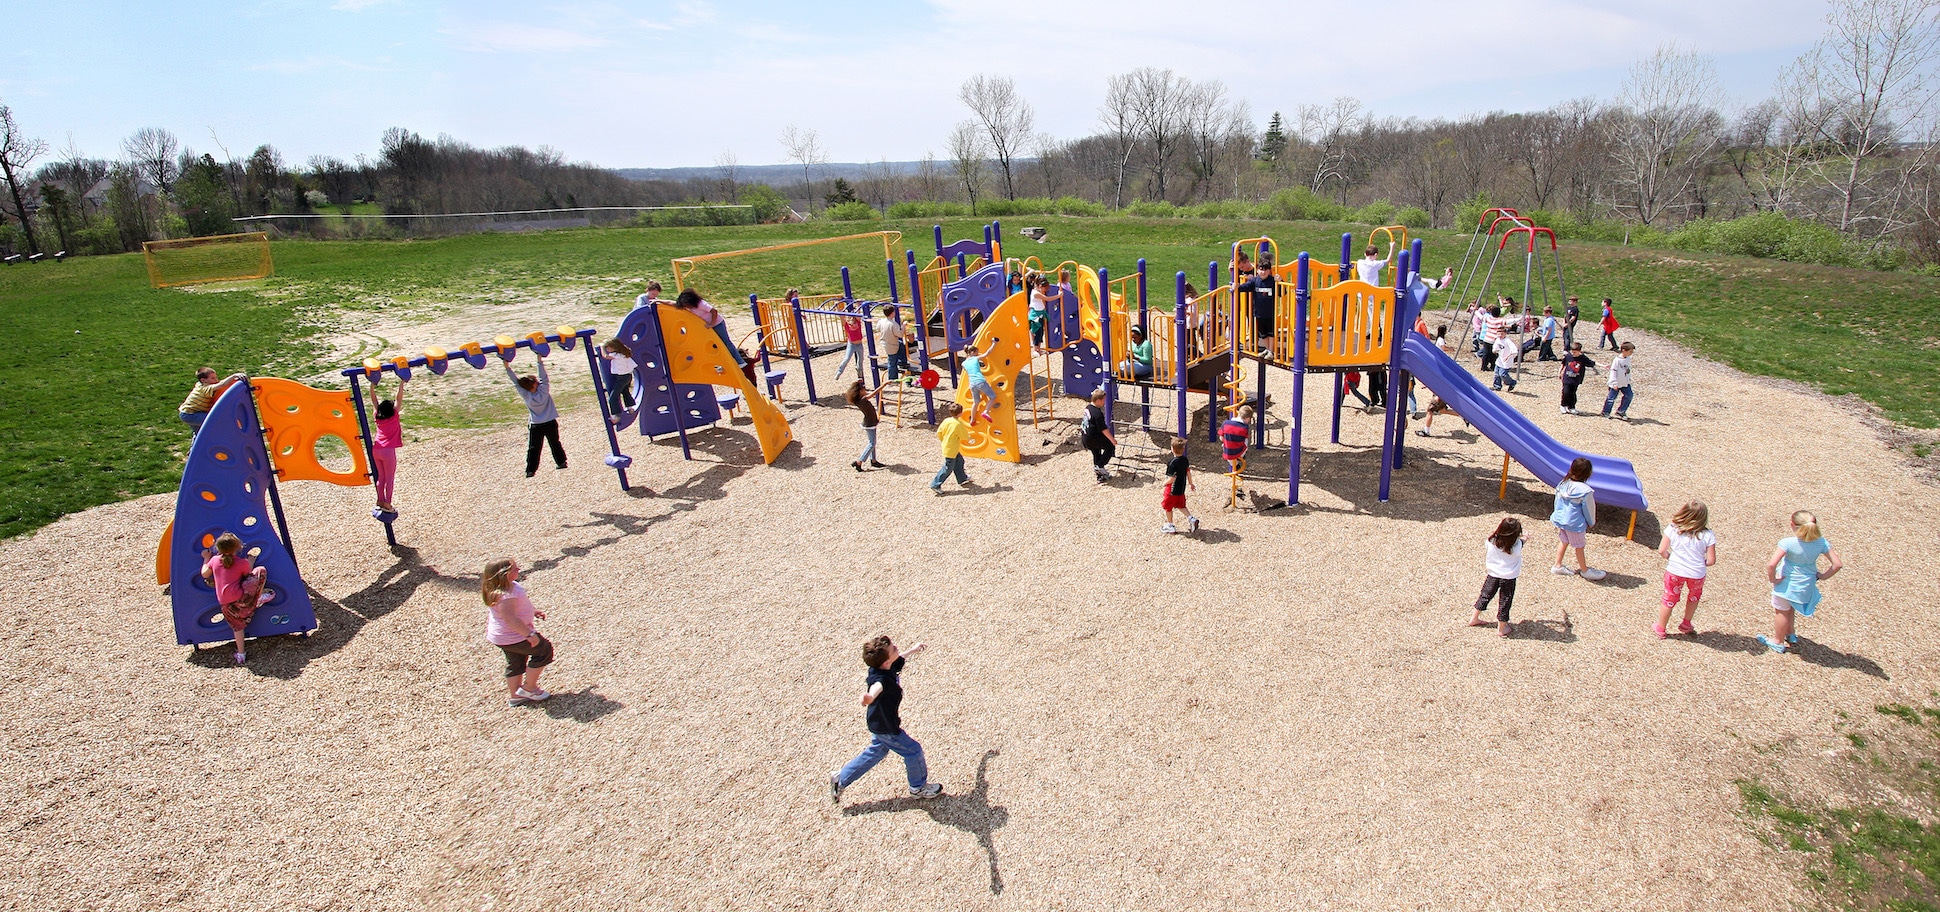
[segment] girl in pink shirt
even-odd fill
[[[717,333],[738,366],[744,366],[746,362],[737,346],[733,343],[723,317],[715,307],[701,298],[698,292],[690,288],[681,291],[674,302],[677,307],[692,312]]]
[[[259,604],[273,600],[275,593],[266,588],[267,570],[254,567],[250,558],[241,554],[242,543],[235,534],[225,532],[215,540],[215,549],[204,549],[201,577],[213,585],[221,612],[232,629],[235,642],[234,660],[239,666],[246,662],[245,631]]]
[[[855,363],[856,377],[861,380],[863,366],[867,363],[865,344],[865,336],[866,328],[862,319],[858,316],[845,316],[841,318],[847,344],[845,354],[839,365],[835,376],[838,381],[851,362]]]
[[[372,476],[379,512],[396,513],[392,500],[397,462],[397,451],[402,445],[401,420],[402,393],[405,381],[401,377],[392,401],[381,401],[376,381],[372,382],[369,393],[375,417],[372,438]]]
[[[537,610],[519,583],[520,568],[513,559],[498,559],[487,564],[482,575],[482,597],[488,609],[486,632],[488,640],[502,650],[506,663],[505,682],[509,705],[516,706],[546,700],[552,695],[538,686],[541,673],[554,659],[554,645],[536,631],[535,619],[545,619],[545,612]]]

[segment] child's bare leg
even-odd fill
[[[1662,631],[1667,629],[1669,622],[1675,603],[1667,600],[1661,604],[1659,618],[1656,629]],[[1688,621],[1690,617],[1688,610],[1684,618]]]
[[[1785,644],[1794,631],[1795,627],[1795,618],[1793,610],[1789,609],[1774,611],[1774,628],[1775,634],[1774,641],[1781,645]]]
[[[517,692],[522,685],[523,675],[510,675],[505,680],[508,698],[516,698]]]
[[[1583,547],[1577,547],[1574,549],[1576,560],[1577,568],[1579,572],[1588,568]]]
[[[1555,566],[1563,567],[1568,548],[1567,544],[1559,541],[1554,562]]]
[[[528,667],[523,676],[523,680],[518,686],[527,691],[535,693],[539,690],[539,680],[544,667]]]

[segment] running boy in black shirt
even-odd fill
[[[1186,502],[1186,493],[1189,487],[1196,491],[1196,485],[1190,479],[1190,464],[1186,452],[1187,446],[1184,438],[1175,438],[1171,445],[1172,457],[1167,466],[1161,505],[1166,515],[1166,521],[1160,529],[1160,533],[1171,534],[1179,531],[1173,522],[1174,510],[1186,512],[1186,531],[1194,534],[1200,522],[1191,514]]]
[[[1092,453],[1095,478],[1101,485],[1110,480],[1109,465],[1115,455],[1116,445],[1105,408],[1107,397],[1105,388],[1102,384],[1093,393],[1080,428],[1082,445]]]
[[[1595,361],[1584,355],[1581,342],[1572,342],[1569,347],[1568,353],[1561,364],[1561,413],[1567,415],[1576,415],[1578,390],[1587,372],[1595,372],[1597,369]]]
[[[942,791],[941,785],[928,782],[927,763],[921,745],[903,731],[900,718],[900,705],[903,695],[898,677],[907,659],[924,651],[927,645],[919,642],[903,655],[887,636],[877,636],[863,646],[863,658],[870,669],[861,703],[867,708],[866,721],[871,737],[871,743],[840,770],[829,777],[831,800],[839,804],[842,791],[860,778],[892,752],[904,758],[910,797],[922,799],[936,798]]]

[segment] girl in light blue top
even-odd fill
[[[1796,615],[1813,616],[1821,599],[1818,582],[1831,577],[1842,569],[1843,563],[1820,531],[1814,514],[1802,510],[1791,514],[1791,524],[1794,535],[1779,542],[1768,563],[1767,578],[1773,585],[1774,632],[1771,638],[1759,634],[1757,639],[1775,653],[1783,654],[1790,645],[1798,643],[1796,632]],[[1819,570],[1820,556],[1827,558],[1826,570]]]
[[[1596,506],[1593,489],[1586,483],[1593,471],[1593,463],[1583,456],[1573,460],[1566,478],[1557,485],[1551,522],[1558,531],[1559,543],[1552,572],[1557,575],[1578,575],[1587,580],[1596,581],[1604,578],[1604,571],[1587,566],[1584,552],[1587,530],[1594,522]],[[1564,565],[1565,555],[1571,547],[1575,549],[1576,569]]]
[[[971,416],[968,423],[974,426],[979,418],[985,421],[993,420],[989,410],[998,404],[997,395],[983,371],[983,359],[989,351],[979,352],[973,343],[963,350],[962,369],[966,384],[972,392],[972,401],[969,411]],[[994,350],[997,341],[993,338],[990,349]]]

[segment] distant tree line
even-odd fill
[[[458,212],[569,209],[582,207],[675,205],[691,199],[692,189],[680,182],[629,180],[603,167],[567,161],[562,153],[547,147],[481,149],[446,135],[431,140],[401,127],[384,132],[376,158],[315,156],[299,166],[288,162],[273,145],[261,145],[239,160],[220,147],[213,153],[190,149],[168,130],[150,127],[137,130],[123,141],[118,158],[85,155],[73,142],[50,158],[46,142],[25,136],[10,109],[0,104],[0,178],[7,192],[0,199],[0,251],[95,253],[135,251],[148,239],[213,235],[251,229],[238,217],[328,213],[403,216]],[[276,224],[285,234],[307,231],[338,237],[395,234],[402,219],[358,221],[287,220]],[[786,207],[772,191],[757,195],[759,215],[774,219]]]

